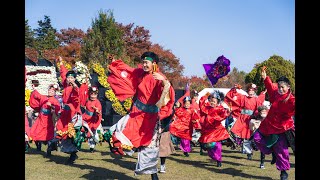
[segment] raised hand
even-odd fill
[[[266,71],[267,67],[265,66],[263,66],[261,70],[261,76],[263,80],[265,79],[267,75],[266,76]]]
[[[152,77],[153,75],[154,79],[159,80],[165,80],[165,79],[161,74],[157,72],[153,72]]]

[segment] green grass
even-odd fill
[[[52,151],[52,158],[44,158],[45,152],[47,146],[42,145],[42,151],[38,153],[35,149],[35,144],[32,142],[30,151],[25,153],[25,178],[31,180],[55,180],[88,179],[92,180],[105,179],[151,179],[149,175],[144,175],[134,176],[134,172],[137,153],[132,157],[122,157],[111,154],[109,150],[108,144],[104,142],[101,146],[97,144],[95,153],[90,153],[87,143],[83,143],[81,151],[77,153],[79,157],[73,165],[66,165],[65,163],[69,156],[68,154],[56,151]],[[259,169],[260,159],[260,153],[255,150],[252,161],[246,159],[246,155],[227,147],[223,145],[222,160],[222,167],[217,167],[215,162],[213,162],[206,152],[202,155],[199,154],[199,147],[195,147],[188,158],[184,156],[180,149],[176,153],[168,157],[166,161],[166,173],[158,173],[159,179],[166,179],[170,180],[179,179],[213,179],[222,180],[261,179],[270,180],[275,179],[279,179],[279,172],[274,165],[270,165],[271,155],[266,155],[265,169]],[[290,157],[291,169],[288,171],[289,179],[295,179],[295,158],[290,148]],[[158,161],[159,166],[160,168],[160,161]]]

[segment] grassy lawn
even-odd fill
[[[128,156],[122,157],[110,153],[108,144],[104,142],[102,146],[97,145],[95,153],[90,153],[87,143],[83,143],[81,151],[77,153],[79,157],[72,166],[64,164],[70,155],[53,150],[51,158],[44,158],[47,146],[42,145],[42,151],[38,153],[35,149],[35,144],[32,142],[30,151],[25,153],[25,178],[31,180],[55,180],[88,179],[92,180],[105,179],[151,179],[150,175],[144,175],[134,176],[135,163],[137,155],[136,153],[131,157]],[[176,153],[168,157],[166,161],[166,173],[158,173],[159,179],[166,179],[170,180],[177,179],[215,179],[222,180],[259,179],[263,179],[267,180],[278,179],[280,173],[275,166],[270,164],[271,159],[271,155],[266,155],[265,169],[259,169],[260,159],[260,152],[255,152],[251,161],[246,159],[246,155],[227,147],[223,145],[222,160],[222,167],[217,167],[215,162],[213,162],[206,152],[202,155],[199,154],[199,147],[194,147],[189,157],[185,157],[180,149]],[[290,155],[291,169],[288,171],[289,179],[295,179],[295,158],[290,148]],[[160,169],[160,159],[158,162]]]

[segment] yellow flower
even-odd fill
[[[31,90],[27,89],[25,89],[25,106],[30,106],[29,103],[31,92]]]
[[[125,107],[127,111],[129,111],[132,105],[132,98],[127,98],[124,103],[124,107]]]
[[[126,144],[121,144],[122,149],[126,150],[130,150],[128,151],[132,150],[133,146],[125,145]]]
[[[60,61],[62,62],[66,69],[71,70],[72,70],[72,65],[68,62],[67,62],[64,60]],[[58,68],[59,70],[60,68],[60,64],[57,62],[56,64]]]
[[[105,92],[105,95],[107,99],[108,99],[112,102],[112,106],[115,111],[116,112],[121,115],[123,116],[127,114],[128,114],[128,110],[131,108],[132,102],[132,98],[130,98],[126,99],[123,106],[122,105],[119,100],[115,95],[110,85],[107,81],[107,77],[108,78],[103,67],[98,63],[94,63],[89,66],[92,67],[93,71],[97,73],[98,75],[98,80],[101,85],[107,89]]]

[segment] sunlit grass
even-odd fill
[[[149,175],[144,175],[134,176],[135,163],[137,154],[135,153],[133,157],[121,157],[111,154],[107,143],[103,142],[102,146],[97,145],[95,153],[90,153],[87,143],[83,143],[82,148],[83,150],[77,153],[79,157],[73,165],[66,165],[65,163],[70,155],[53,150],[51,158],[44,158],[45,152],[47,147],[43,145],[41,153],[35,150],[35,144],[31,144],[31,150],[25,154],[25,178],[31,180],[48,180],[52,179],[57,180],[62,179],[64,180],[75,179],[151,179]],[[276,169],[275,165],[270,165],[271,155],[266,155],[265,169],[259,169],[260,159],[260,152],[255,152],[253,156],[253,160],[247,160],[246,155],[227,147],[223,145],[222,160],[222,167],[217,167],[215,162],[213,162],[206,152],[202,155],[199,154],[199,147],[194,147],[189,157],[185,157],[181,151],[177,149],[176,153],[168,157],[166,161],[166,173],[162,174],[158,174],[160,179],[215,179],[219,180],[256,179],[264,179],[268,180],[275,179],[279,179],[280,172]],[[290,148],[290,155],[291,169],[288,171],[289,179],[295,179],[295,158]],[[160,160],[158,163],[160,168]]]

